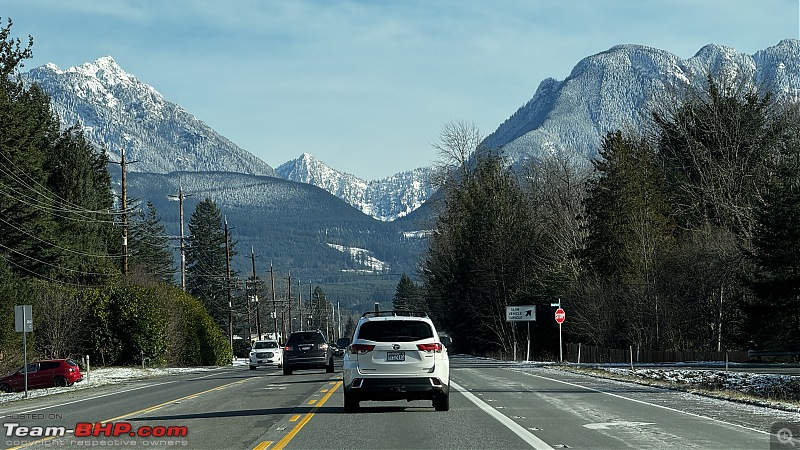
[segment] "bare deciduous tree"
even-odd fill
[[[478,151],[484,138],[476,124],[459,120],[446,123],[441,129],[438,140],[430,145],[438,152],[438,158],[435,165],[437,173],[433,181],[434,185],[440,188],[444,186],[451,175],[455,173],[460,177],[468,177],[471,171],[472,166],[470,162]]]

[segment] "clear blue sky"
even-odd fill
[[[487,135],[531,98],[542,79],[551,77],[562,81],[580,60],[619,44],[641,44],[666,50],[687,59],[708,43],[722,44],[750,54],[778,43],[783,38],[798,38],[800,15],[798,0],[377,0],[367,1],[295,0],[2,0],[2,21],[12,18],[14,37],[34,36],[34,58],[26,62],[25,70],[51,62],[63,69],[109,55],[123,68],[249,152],[275,167],[306,151],[336,169],[370,180],[431,164],[437,156],[431,146],[445,123],[460,120],[474,123]]]

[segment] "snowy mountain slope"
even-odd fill
[[[289,268],[296,277],[330,280],[343,273],[368,273],[393,271],[411,273],[414,269],[424,245],[424,236],[418,237],[416,223],[407,220],[388,222],[380,221],[362,213],[335,196],[316,186],[286,180],[276,177],[209,171],[210,172],[132,173],[128,175],[128,195],[142,202],[152,201],[170,236],[179,236],[179,206],[174,197],[181,187],[185,196],[184,209],[187,218],[199,202],[207,198],[212,198],[231,225],[231,232],[237,242],[237,248],[248,255],[251,247],[260,255],[267,255],[276,267]],[[241,272],[246,273],[251,260],[238,257],[231,263]]]
[[[420,207],[434,193],[429,181],[431,169],[421,168],[406,172],[402,172],[380,180],[368,182],[352,175],[337,171],[305,152],[298,159],[287,162],[276,168],[276,172],[288,180],[315,185],[329,192],[365,213],[380,220],[390,221],[405,216]]]
[[[666,51],[638,45],[620,45],[581,60],[564,81],[548,79],[542,81],[533,98],[520,108],[483,142],[487,147],[501,150],[516,166],[546,151],[558,150],[579,155],[592,156],[596,154],[602,136],[607,132],[619,129],[640,129],[654,107],[664,102],[670,102],[688,86],[703,87],[709,73],[726,80],[740,80],[761,90],[769,90],[779,97],[794,100],[800,85],[800,40],[786,39],[774,46],[750,55],[743,54],[729,47],[711,44],[702,48],[692,58],[682,59]]]
[[[102,57],[93,62],[63,70],[52,64],[32,69],[22,76],[27,83],[37,82],[50,97],[53,107],[65,126],[80,124],[90,142],[107,151],[112,161],[120,161],[120,149],[124,146],[127,160],[138,162],[127,167],[130,172],[166,173],[177,170],[202,171],[222,171],[275,176],[274,170],[260,159],[240,148],[179,106],[168,101],[152,87],[141,82],[120,68],[111,57]]]

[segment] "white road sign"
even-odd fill
[[[519,306],[506,306],[506,321],[536,321],[536,310],[535,305],[523,305]]]

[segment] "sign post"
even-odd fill
[[[506,321],[511,322],[523,321],[527,322],[527,348],[526,361],[530,361],[530,322],[536,320],[536,310],[535,305],[524,305],[520,306],[506,306]],[[515,360],[516,358],[516,351],[515,353]],[[515,345],[516,347],[516,340]]]
[[[559,326],[559,348],[560,362],[563,362],[563,355],[562,332],[562,325],[565,320],[565,311],[559,306],[554,315],[555,320]]]
[[[15,305],[15,332],[23,332],[24,380],[24,384],[25,392],[24,397],[28,398],[28,376],[27,353],[27,332],[33,332],[32,305]]]

